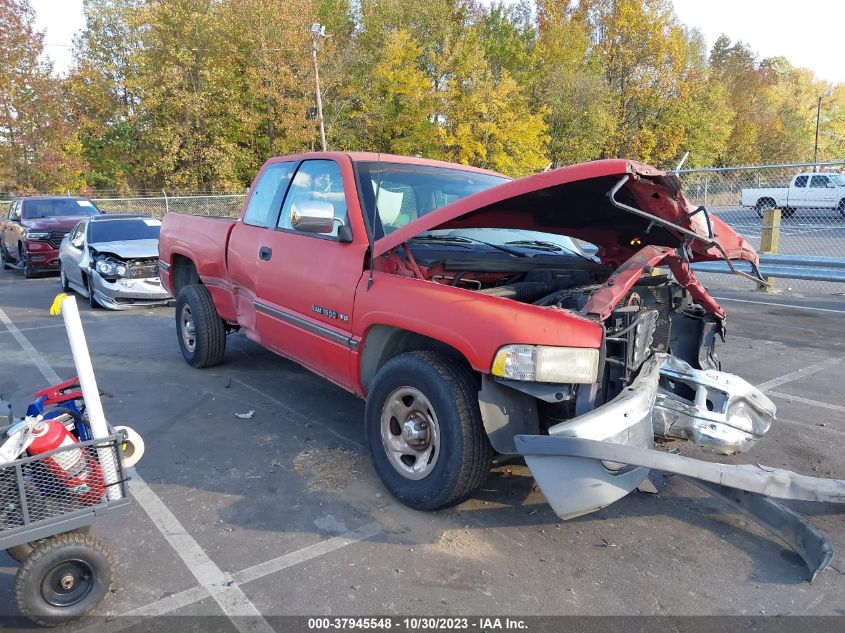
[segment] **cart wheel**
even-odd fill
[[[15,587],[16,599],[20,612],[31,620],[41,625],[52,626],[84,616],[99,604],[111,586],[112,568],[110,556],[104,544],[88,535],[77,533],[65,533],[49,539],[38,545],[24,561],[17,573]]]
[[[51,539],[48,538],[46,539],[41,539],[31,542],[26,543],[9,548],[6,551],[13,559],[19,562],[23,562],[26,557],[30,554],[40,545]],[[67,533],[88,535],[90,531],[91,526],[85,526]]]

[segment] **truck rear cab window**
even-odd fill
[[[254,186],[243,220],[245,224],[260,227],[269,227],[275,219],[296,165],[295,161],[270,164],[261,175],[258,181]]]
[[[294,230],[291,221],[292,210],[297,203],[309,201],[315,201],[328,202],[333,206],[335,218],[346,224],[348,223],[346,199],[339,165],[332,160],[304,160],[297,171],[284,202],[277,225],[277,229],[288,230]],[[331,233],[310,234],[315,236],[336,238],[340,223],[336,222]]]
[[[825,176],[817,176],[815,175],[811,177],[810,186],[812,188],[823,188],[827,187],[828,182],[828,178]]]
[[[794,186],[798,188],[805,188],[808,180],[808,176],[804,175],[803,175],[801,176],[796,177],[795,181]]]

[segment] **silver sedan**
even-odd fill
[[[64,291],[74,290],[88,298],[91,306],[120,310],[134,307],[166,304],[172,298],[160,282],[158,267],[158,240],[161,222],[146,216],[130,215],[103,215],[84,219],[78,223],[62,241],[59,251],[59,264],[61,284]]]

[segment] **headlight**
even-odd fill
[[[101,260],[96,262],[96,270],[101,274],[109,276],[112,276],[116,274],[116,264],[112,262],[105,260]]]
[[[525,345],[507,345],[498,350],[492,366],[492,375],[515,380],[558,383],[592,384],[597,381],[599,358],[599,349]]]
[[[31,231],[27,230],[24,234],[24,239],[37,241],[38,240],[47,240],[50,236],[50,232],[35,231]]]
[[[106,259],[96,261],[96,270],[102,275],[108,277],[127,277],[131,275],[131,272],[124,263]]]

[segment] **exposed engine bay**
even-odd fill
[[[668,269],[648,268],[603,321],[604,341],[600,363],[599,382],[589,385],[555,385],[554,398],[538,398],[541,428],[545,429],[591,410],[611,400],[630,384],[646,360],[654,353],[669,353],[698,370],[719,369],[720,363],[715,350],[715,339],[721,328],[720,320],[696,303],[686,288],[676,281]],[[501,258],[495,253],[454,253],[444,258],[430,258],[416,249],[413,255],[403,257],[394,250],[389,256],[388,265],[395,273],[420,276],[434,282],[464,288],[486,295],[549,308],[583,314],[586,305],[595,292],[603,287],[616,269],[582,255],[563,255],[522,258]],[[694,400],[694,390],[681,382],[667,384],[663,386],[683,399]]]

